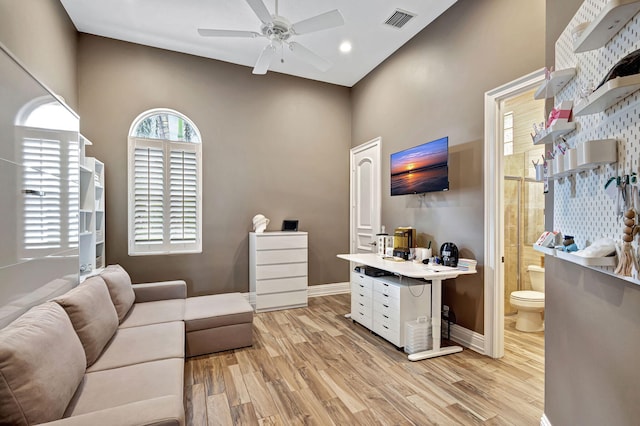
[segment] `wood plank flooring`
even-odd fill
[[[343,316],[350,310],[350,295],[341,295],[309,298],[309,308],[296,309],[256,314],[254,318],[254,347],[188,359],[185,365],[185,406],[188,425],[463,425],[539,425],[543,413],[544,369],[544,333],[522,333],[515,330],[513,318],[507,316],[505,331],[505,358],[494,360],[467,349],[457,354],[416,362],[408,361],[406,355],[386,341]]]

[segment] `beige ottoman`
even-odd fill
[[[186,298],[185,308],[186,356],[190,357],[244,347],[252,345],[253,319],[253,310],[246,298],[239,293],[221,294]]]

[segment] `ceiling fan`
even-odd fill
[[[199,35],[207,37],[231,37],[252,38],[263,37],[268,39],[269,43],[262,51],[253,69],[253,74],[265,74],[278,48],[285,46],[298,58],[309,63],[321,71],[327,71],[331,66],[331,62],[291,39],[297,35],[305,34],[340,26],[344,24],[344,20],[339,10],[337,9],[292,24],[285,18],[279,15],[278,8],[278,0],[275,4],[275,14],[271,15],[262,0],[245,0],[262,23],[260,32],[250,31],[215,29],[198,29]]]

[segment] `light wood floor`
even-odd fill
[[[522,333],[515,331],[513,320],[508,317],[505,322],[505,358],[494,360],[466,349],[462,353],[416,362],[408,361],[405,354],[364,328],[343,317],[350,309],[350,295],[344,295],[309,298],[309,308],[255,314],[254,322],[254,347],[189,359],[185,366],[185,404],[188,425],[287,425],[291,424],[336,425],[448,425],[471,424],[494,425],[539,425],[543,411],[544,371],[544,333]]]

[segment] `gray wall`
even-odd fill
[[[77,111],[76,57],[77,45],[77,32],[66,12],[58,0],[0,0],[0,43],[4,44],[27,68],[33,75],[57,94],[65,98],[66,103]]]
[[[309,231],[309,281],[310,285],[348,281],[348,264],[334,256],[348,251],[349,154],[351,129],[350,90],[346,88],[273,73],[260,77],[252,75],[250,68],[89,35],[81,34],[79,38],[78,64],[81,130],[94,144],[87,152],[105,162],[106,180],[106,251],[108,263],[121,263],[137,282],[165,279],[186,279],[190,295],[248,290],[248,234],[253,216],[260,212],[272,220],[268,228],[278,230],[284,218],[298,218],[301,230]],[[133,120],[144,110],[165,106],[185,114],[200,128],[203,140],[203,254],[161,256],[127,256],[127,135]]]
[[[389,229],[404,225],[415,226],[425,239],[432,239],[437,248],[446,241],[454,241],[462,251],[463,256],[476,258],[482,266],[484,247],[483,141],[484,137],[484,93],[544,66],[545,16],[545,1],[461,0],[355,86],[352,92],[353,106],[352,145],[358,145],[377,136],[382,136],[382,173],[383,179],[382,222]],[[444,136],[449,136],[450,150],[449,168],[450,178],[450,192],[434,193],[422,198],[415,196],[389,197],[389,154]],[[453,309],[460,325],[483,334],[483,275],[481,267],[478,274],[445,282],[444,301]]]
[[[623,280],[558,259],[546,257],[545,320],[545,414],[553,426],[592,425],[625,425],[638,424],[640,409],[638,355],[640,351],[640,286]]]

